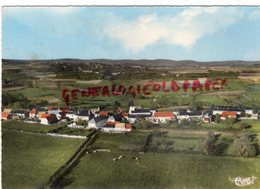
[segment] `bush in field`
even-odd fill
[[[252,157],[256,156],[259,152],[259,146],[258,141],[255,134],[243,134],[234,139],[234,140],[233,144],[229,147],[228,152],[229,155],[241,157],[245,158]]]
[[[88,121],[79,119],[76,123],[77,125],[81,125],[86,126],[88,125]]]
[[[220,123],[221,119],[220,120],[220,115],[218,114],[216,114],[214,120],[216,123]]]
[[[202,149],[204,154],[208,155],[212,155],[215,154],[216,145],[215,144],[217,140],[216,134],[215,136],[213,132],[209,132],[204,140],[202,144]]]
[[[247,129],[252,127],[250,124],[246,123],[241,123],[240,125],[240,129]]]
[[[169,127],[167,126],[172,126],[178,121],[174,120],[168,120],[162,125]]]
[[[188,119],[184,119],[180,121],[179,125],[182,126],[189,126],[190,125],[190,121]]]
[[[222,122],[228,126],[234,126],[232,125],[238,121],[238,119],[236,118],[228,118]]]
[[[147,120],[143,119],[139,119],[135,125],[136,128],[139,129],[137,128],[143,129],[147,129],[151,128],[155,126],[157,126],[157,125]]]
[[[206,137],[202,142],[202,150],[204,154],[209,155],[220,155],[224,154],[224,153],[229,145],[230,142],[225,138],[221,137],[221,135],[219,134],[214,134],[213,132],[209,132]]]

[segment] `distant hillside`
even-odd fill
[[[127,65],[158,66],[180,67],[185,67],[189,66],[189,67],[210,66],[260,66],[260,61],[217,61],[201,62],[189,60],[183,60],[179,61],[164,59],[158,59],[152,60],[144,59],[136,60],[124,59],[120,60],[102,59],[92,59],[88,60],[78,59],[64,59],[42,60],[22,60],[6,59],[2,59],[3,64],[7,64],[12,63],[12,64],[27,63],[76,63],[97,63],[113,65],[117,65],[121,64],[123,65],[127,64]]]

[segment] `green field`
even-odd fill
[[[228,180],[229,177],[233,178],[237,176],[246,177],[260,175],[260,158],[244,159],[225,157],[212,157],[196,155],[167,154],[151,153],[146,153],[140,157],[140,164],[138,164],[136,160],[131,159],[132,156],[137,156],[139,154],[122,152],[99,152],[97,153],[89,154],[84,157],[67,179],[73,181],[70,185],[64,188],[73,188],[77,189],[86,188],[125,188],[178,188],[182,189],[186,188],[198,188],[225,189],[238,188],[235,184]],[[260,187],[260,181],[257,179],[255,184],[245,188],[251,189]],[[120,155],[125,155],[125,158],[115,162],[111,159]]]
[[[209,188],[216,189],[237,188],[233,182],[229,181],[229,177],[233,178],[237,176],[245,177],[249,177],[253,175],[257,177],[260,173],[260,157],[244,159],[224,156],[203,156],[200,147],[200,139],[206,135],[199,132],[195,134],[189,133],[183,134],[172,131],[159,136],[154,135],[147,153],[142,154],[138,153],[143,146],[147,137],[151,132],[139,131],[128,135],[114,134],[101,134],[93,145],[91,149],[108,149],[112,151],[108,152],[99,152],[86,154],[81,160],[79,164],[74,168],[70,174],[65,177],[64,183],[68,183],[65,188],[74,188],[78,189],[85,188],[153,188]],[[166,151],[164,146],[160,146],[157,152],[153,152],[151,147],[155,144],[157,145],[158,141],[163,145],[168,141],[174,141],[172,145],[173,151]],[[260,182],[258,179],[256,184],[245,188],[256,188],[260,186]],[[117,161],[112,160],[121,155],[125,157]],[[140,157],[139,161],[131,158],[133,157]]]
[[[149,133],[143,132],[133,132],[131,133],[126,135],[122,134],[112,134],[100,133],[100,135],[98,139],[92,146],[93,150],[94,149],[98,148],[103,149],[120,150],[129,150],[138,151],[142,148],[146,138]]]
[[[34,189],[40,187],[47,182],[50,176],[72,156],[82,143],[82,140],[78,139],[70,139],[58,138],[47,136],[41,136],[32,134],[24,133],[17,131],[10,131],[4,130],[2,133],[2,184],[3,188],[8,189],[30,189],[30,188]]]
[[[2,121],[2,128],[5,130],[20,130],[29,132],[38,133],[47,133],[52,130],[56,128],[62,127],[62,125],[57,124],[49,126],[48,125],[44,125],[35,123],[27,123],[22,121],[8,120],[6,121]]]
[[[208,91],[210,92],[205,91],[193,93],[191,89],[186,92],[182,91],[165,93],[163,92],[154,92],[150,95],[137,95],[134,99],[135,104],[147,107],[152,107],[165,108],[175,106],[200,104],[201,105],[209,106],[214,105],[237,105],[235,106],[245,105],[251,107],[255,107],[260,106],[259,95],[259,84],[251,82],[247,82],[237,79],[231,78],[228,82],[227,86],[224,89],[225,94],[214,94],[214,90]],[[39,99],[48,101],[50,105],[65,106],[65,102],[61,95],[61,90],[65,87],[72,89],[75,88],[79,88],[85,91],[88,87],[107,86],[111,89],[112,84],[123,85],[127,88],[131,85],[136,86],[136,84],[149,81],[147,80],[138,80],[134,79],[128,80],[106,80],[102,79],[97,83],[87,83],[85,84],[76,82],[72,83],[65,81],[60,81],[58,86],[57,81],[48,80],[44,81],[46,86],[37,85],[13,91],[8,92],[12,94],[22,94],[32,102],[37,103]],[[84,107],[96,107],[104,104],[108,109],[112,110],[113,103],[116,101],[120,102],[121,106],[127,110],[129,102],[133,97],[130,95],[125,95],[113,96],[110,90],[110,97],[103,97],[100,91],[100,95],[96,97],[80,97],[79,93],[78,99],[69,101],[71,106]],[[163,81],[157,79],[155,81]],[[57,85],[56,88],[52,85]],[[151,81],[156,79],[150,79]],[[154,102],[154,98],[157,100]]]

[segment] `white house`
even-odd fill
[[[224,106],[217,106],[212,109],[212,114],[214,115],[218,114],[220,115],[224,112],[236,112],[237,115],[240,115],[242,111],[242,108],[238,107]]]
[[[245,110],[245,114],[247,114],[252,115],[253,113],[253,109],[248,109],[250,108],[246,109]]]
[[[15,110],[17,109],[14,109],[11,111],[11,115],[14,116],[19,116],[20,118],[24,118],[29,117],[29,110],[21,109]]]
[[[103,127],[106,123],[108,118],[106,117],[108,116],[96,116],[98,117],[93,117],[88,123],[88,127],[91,128],[97,128],[95,129]]]
[[[168,121],[168,120],[172,120],[176,119],[176,115],[173,114],[173,112],[155,112],[153,116],[152,117],[148,117],[147,120],[149,120],[153,122],[154,123],[164,123]]]
[[[106,125],[101,128],[101,131],[111,133],[121,133],[128,132],[132,131],[132,124],[128,123],[124,123],[112,122],[107,122]]]
[[[47,112],[48,114],[52,114],[57,115],[55,116],[59,119],[61,119],[62,116],[61,115],[59,110],[48,110]]]
[[[34,108],[30,111],[29,116],[31,118],[35,118],[37,114],[37,112],[38,112],[36,108]]]

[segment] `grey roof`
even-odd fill
[[[102,116],[98,116],[93,118],[95,122],[97,122],[108,119],[108,117],[106,116],[100,115]]]
[[[22,109],[14,109],[10,112],[13,114],[25,114],[29,112],[28,110]]]
[[[80,109],[76,111],[76,114],[80,116],[88,116],[92,115],[92,112],[90,110],[86,109]]]
[[[130,112],[132,113],[151,113],[151,110],[149,109],[136,109],[132,111]]]
[[[115,115],[111,115],[114,117],[115,121],[125,121],[126,120],[123,116],[118,114],[113,114]]]
[[[240,107],[224,106],[216,106],[212,108],[213,110],[228,111],[242,111],[242,108]]]
[[[131,114],[127,117],[132,118],[140,118],[149,117],[153,114],[137,114],[139,115],[133,114]]]

